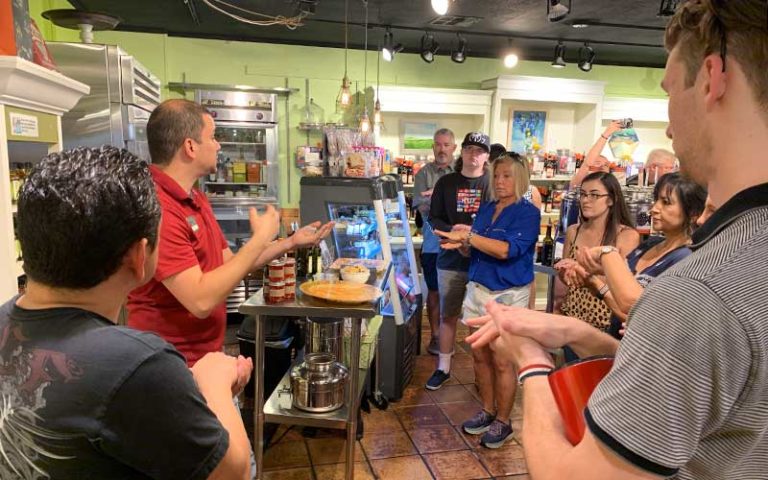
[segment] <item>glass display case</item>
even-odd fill
[[[419,303],[421,292],[412,240],[409,229],[402,230],[402,225],[408,222],[402,186],[396,176],[387,175],[375,178],[305,177],[301,179],[301,218],[304,223],[318,220],[335,222],[332,237],[333,256],[344,258],[381,259],[391,261],[393,266],[389,283],[389,291],[384,293],[382,310],[383,314],[394,317],[397,326],[406,323]],[[400,245],[391,245],[389,233],[399,225],[406,241]]]
[[[396,175],[385,175],[376,178],[306,177],[301,179],[300,213],[303,224],[318,220],[335,222],[330,247],[336,257],[382,259],[392,263],[387,290],[382,298],[381,312],[383,320],[379,333],[379,388],[389,400],[398,400],[413,376],[415,361],[419,346],[422,304],[421,290],[410,229],[402,227],[408,224],[405,199],[401,182]],[[403,235],[402,242],[392,245],[391,233]]]

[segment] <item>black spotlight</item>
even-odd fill
[[[570,0],[567,7],[561,3],[561,0],[547,0],[547,17],[550,22],[557,22],[562,20],[567,17],[571,10],[571,4],[572,0]]]
[[[554,58],[551,64],[552,68],[565,68],[567,64],[566,63],[564,58],[565,54],[566,47],[560,41],[556,47],[554,53]]]
[[[393,35],[389,27],[387,27],[385,32],[384,41],[382,49],[382,56],[385,61],[390,62],[392,61],[396,53],[398,53],[403,50],[403,46],[399,43],[395,44],[394,42]]]
[[[427,32],[424,35],[421,40],[421,50],[420,55],[423,60],[428,63],[432,63],[439,49],[439,44],[431,33]]]
[[[467,47],[467,41],[461,35],[457,33],[457,37],[458,41],[457,47],[452,51],[451,56],[452,61],[459,63],[464,63],[466,59]]]
[[[595,50],[586,43],[579,50],[579,55],[578,68],[585,72],[590,72],[592,69],[596,55]]]

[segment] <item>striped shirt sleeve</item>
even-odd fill
[[[662,276],[647,289],[630,314],[627,333],[622,341],[612,370],[593,393],[585,413],[589,430],[607,446],[639,468],[663,476],[672,476],[693,457],[702,440],[724,423],[742,393],[748,380],[751,362],[750,345],[743,329],[736,317],[708,287],[700,281],[672,276]]]

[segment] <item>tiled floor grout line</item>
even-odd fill
[[[435,474],[430,467],[428,463],[424,458],[418,447],[409,433],[401,419],[399,415],[395,412],[393,412],[399,423],[402,429],[405,433],[409,440],[413,445],[420,459],[425,466],[432,477],[433,480],[437,480]],[[438,407],[439,412],[444,414],[440,408]]]

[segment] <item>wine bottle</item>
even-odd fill
[[[551,218],[548,222],[546,233],[542,243],[542,247],[541,262],[542,265],[551,266],[553,262],[554,254],[554,240],[552,234],[552,223]]]

